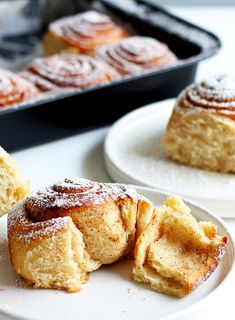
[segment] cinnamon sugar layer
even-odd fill
[[[62,38],[66,42],[71,45],[76,46],[84,53],[92,51],[93,47],[99,45],[111,42],[120,39],[127,34],[124,30],[111,20],[111,18],[101,13],[94,11],[89,11],[71,17],[67,17],[56,21],[50,25],[50,32]]]
[[[97,55],[99,57],[113,67],[119,72],[124,75],[126,75],[140,72],[147,69],[164,66],[170,64],[174,64],[177,60],[173,53],[169,50],[167,46],[152,38],[139,36],[133,36],[135,37],[130,37],[119,42],[108,46],[103,47],[98,50]]]
[[[195,112],[205,111],[206,110],[212,112],[217,113],[228,116],[235,117],[235,79],[228,75],[221,75],[216,77],[210,78],[200,83],[194,84],[191,85],[184,90],[179,97],[176,109],[179,111],[182,109],[185,111],[195,110]]]
[[[35,60],[32,64],[28,66],[28,70],[34,74],[39,76],[48,81],[52,84],[64,88],[77,88],[84,89],[100,84],[107,82],[111,80],[117,76],[114,71],[103,63],[97,60],[92,57],[84,55],[64,54],[58,54],[60,55],[55,55],[45,58],[39,58]]]
[[[35,96],[38,93],[35,87],[31,84],[22,78],[17,75],[10,72],[4,70],[0,70],[0,108],[6,107],[9,106],[20,103]]]
[[[50,187],[45,188],[29,196],[24,205],[29,215],[33,221],[43,221],[51,218],[55,216],[55,214],[62,217],[68,215],[68,210],[72,210],[72,209],[86,206],[99,205],[110,199],[117,201],[123,199],[127,196],[134,201],[137,202],[137,194],[135,190],[120,184],[102,183],[93,182],[85,179],[65,179],[65,180],[57,183]]]

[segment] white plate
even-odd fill
[[[200,308],[207,308],[210,300],[214,304],[213,311],[220,305],[215,302],[217,295],[219,298],[229,281],[234,262],[234,243],[226,227],[222,221],[204,209],[188,202],[195,217],[200,220],[209,220],[217,225],[219,234],[227,234],[230,239],[221,263],[211,277],[190,295],[181,299],[166,296],[152,291],[146,286],[137,283],[130,280],[132,261],[124,261],[110,266],[106,266],[91,274],[89,282],[83,286],[82,292],[74,293],[66,293],[61,291],[33,289],[25,287],[22,280],[18,279],[11,266],[7,248],[6,231],[6,216],[0,218],[0,319],[22,319],[26,320],[30,319],[39,320],[73,320],[84,319],[91,320],[95,319],[110,320],[128,319],[142,320],[185,319],[184,316],[188,319],[188,314],[192,320],[194,309],[198,317]],[[164,201],[166,194],[147,188],[137,187],[138,192],[150,198],[154,203],[159,205]]]
[[[212,172],[186,166],[170,160],[165,157],[161,147],[162,139],[165,130],[174,105],[174,100],[171,99],[152,104],[134,111],[126,115],[115,123],[110,130],[106,138],[105,145],[105,157],[106,167],[111,177],[117,182],[129,183],[137,185],[142,185],[159,189],[164,191],[176,193],[189,198],[207,207],[221,216],[226,217],[235,217],[235,174],[224,174]]]

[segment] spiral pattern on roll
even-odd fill
[[[228,75],[220,75],[215,77],[205,80],[199,83],[193,84],[186,88],[182,93],[179,98],[177,105],[180,108],[184,108],[184,110],[191,110],[200,111],[205,110],[222,114],[230,116],[235,116],[235,78]]]
[[[37,93],[37,91],[35,87],[28,82],[17,75],[6,71],[0,70],[0,108],[1,108],[13,105],[19,104],[29,99],[34,97]]]
[[[97,56],[99,57],[117,70],[120,74],[125,75],[137,73],[145,70],[170,65],[176,63],[177,59],[175,55],[170,51],[166,45],[161,43],[155,39],[147,37],[137,36],[133,36],[135,37],[130,37],[114,44],[100,48],[97,52]]]
[[[50,25],[50,32],[60,37],[67,43],[74,46],[79,48],[82,53],[91,53],[96,46],[102,45],[116,41],[125,37],[127,33],[119,26],[109,17],[104,14],[94,11],[90,11],[70,17],[61,19],[55,22]]]
[[[61,217],[68,215],[68,211],[76,208],[102,204],[108,199],[117,201],[126,197],[126,196],[136,201],[137,195],[134,189],[128,188],[121,184],[113,184],[93,182],[85,179],[65,179],[64,181],[56,183],[52,186],[39,191],[26,199],[25,207],[32,220],[36,222],[43,221],[54,218]]]
[[[84,89],[100,84],[110,81],[116,77],[116,73],[108,66],[92,57],[84,55],[64,54],[58,54],[60,55],[55,55],[45,58],[39,58],[34,61],[29,67],[28,65],[28,70],[34,73],[56,85],[63,88],[77,88]]]

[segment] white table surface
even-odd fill
[[[99,181],[111,181],[105,169],[104,164],[102,151],[104,138],[107,132],[107,128],[103,128],[98,130],[49,143],[14,153],[13,155],[21,167],[23,175],[31,181],[32,190],[66,177],[77,176]],[[218,34],[223,43],[223,48],[216,56],[209,60],[201,63],[198,74],[198,80],[210,75],[231,72],[235,73],[235,65],[234,61],[235,53],[234,37],[235,23],[235,6],[233,7],[194,7],[171,7],[170,9],[177,14]],[[221,308],[220,312],[213,313],[213,303],[204,308],[203,312],[195,316],[195,319],[223,319],[234,319],[232,302],[231,297],[234,293],[235,283],[235,273],[232,280],[225,292],[221,291],[221,294],[217,303],[220,303]],[[234,233],[235,231],[235,219],[225,219]]]

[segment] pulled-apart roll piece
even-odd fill
[[[88,11],[73,16],[62,18],[50,24],[44,39],[44,50],[46,55],[49,55],[66,51],[77,54],[79,53],[92,54],[99,46],[114,42],[127,36],[129,33],[116,23],[108,16],[102,13],[95,11]]]
[[[162,67],[175,64],[177,60],[176,56],[170,50],[166,45],[153,38],[140,36],[133,36],[108,46],[104,46],[97,50],[96,56],[101,59],[114,68],[122,75],[130,75],[145,71],[146,70]]]
[[[10,252],[13,265],[17,273],[30,283],[38,287],[64,289],[68,291],[78,291],[87,278],[88,272],[95,270],[102,264],[109,264],[126,257],[132,253],[135,241],[136,223],[137,216],[142,216],[146,213],[146,221],[150,220],[152,209],[151,203],[142,199],[140,204],[135,190],[120,184],[112,184],[98,183],[83,179],[67,179],[50,187],[41,190],[33,194],[17,205],[8,215],[8,235]],[[137,227],[141,230],[143,223]],[[138,213],[142,208],[144,213]]]
[[[28,181],[24,181],[22,178],[19,167],[15,161],[4,149],[0,147],[0,216],[7,213],[16,203],[28,195],[30,187]]]
[[[218,265],[227,242],[227,236],[218,236],[216,226],[209,222],[197,222],[195,218],[191,215],[190,210],[181,199],[170,197],[165,200],[165,205],[155,209],[152,217],[150,223],[138,239],[135,247],[134,258],[133,279],[137,281],[149,284],[153,290],[163,293],[180,297],[185,296],[208,278]]]
[[[181,93],[177,101],[170,119],[164,139],[163,148],[167,156],[184,164],[197,167],[208,170],[224,172],[235,172],[235,79],[227,75],[220,75],[189,86]]]

